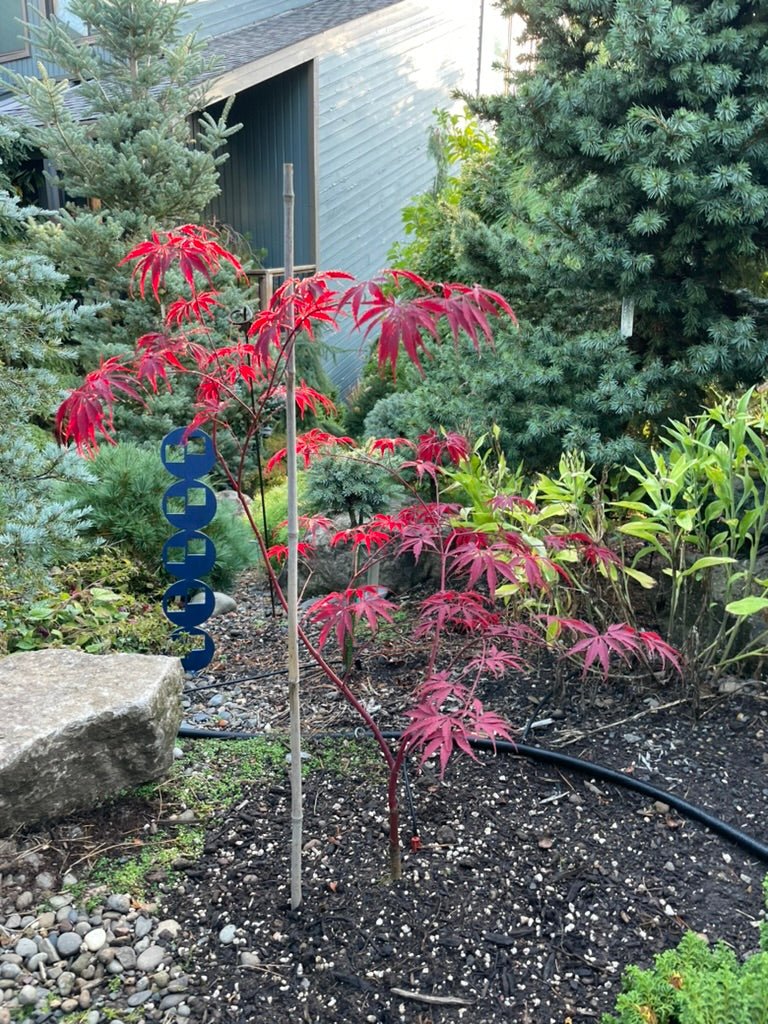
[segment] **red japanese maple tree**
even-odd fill
[[[492,343],[491,319],[515,315],[501,295],[477,286],[433,283],[403,270],[386,271],[374,280],[354,283],[348,275],[334,271],[286,282],[250,323],[244,338],[222,342],[213,327],[218,299],[214,279],[223,264],[244,275],[238,260],[205,228],[187,224],[173,231],[159,232],[127,254],[141,299],[153,295],[163,314],[157,331],[139,338],[131,354],[107,359],[64,400],[55,419],[60,438],[88,454],[103,440],[113,442],[113,405],[121,399],[141,401],[162,386],[170,390],[180,374],[196,379],[195,408],[188,427],[203,427],[211,434],[221,469],[239,495],[279,600],[287,607],[272,561],[288,552],[260,533],[243,488],[244,461],[271,402],[285,395],[284,380],[288,354],[300,333],[312,339],[318,328],[338,325],[342,317],[377,347],[379,363],[395,373],[401,350],[418,368],[445,333],[456,342],[463,333],[476,346]],[[429,551],[438,560],[440,577],[436,592],[422,602],[416,635],[432,640],[425,675],[398,745],[393,749],[343,673],[335,672],[322,651],[332,638],[343,650],[362,621],[375,632],[381,620],[389,621],[394,607],[377,589],[352,578],[346,590],[316,600],[306,618],[319,629],[314,643],[304,628],[298,630],[302,644],[373,734],[387,766],[391,876],[400,878],[398,778],[407,755],[420,750],[422,761],[436,755],[442,772],[455,749],[473,756],[472,737],[512,739],[509,725],[484,707],[476,695],[480,678],[523,666],[522,647],[540,638],[530,626],[506,620],[494,598],[500,583],[546,589],[553,575],[567,575],[558,562],[511,531],[491,535],[454,525],[457,507],[441,499],[440,474],[470,456],[469,442],[459,435],[432,430],[414,443],[401,438],[374,440],[369,454],[403,452],[401,471],[415,480],[416,503],[396,513],[375,515],[369,523],[333,534],[333,545],[350,544],[368,560],[406,553],[417,559]],[[617,626],[603,634],[574,618],[557,627],[582,635],[570,650],[607,670],[610,656],[652,655],[674,664],[674,654],[658,637]],[[307,466],[318,453],[349,450],[356,442],[313,428],[297,438],[294,452]],[[295,390],[298,415],[333,411],[330,400],[302,382]],[[165,305],[160,302],[171,267],[180,271],[188,293]],[[441,641],[448,631],[465,638],[458,655],[437,667]],[[239,454],[233,465],[222,456],[221,437],[226,431],[234,436]],[[608,558],[588,539],[578,540],[587,558]],[[306,523],[306,535],[298,550],[299,558],[312,547],[312,528]],[[420,496],[417,485],[426,479],[430,486],[430,501]],[[288,454],[284,448],[270,459],[269,470]]]

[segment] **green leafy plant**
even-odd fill
[[[510,469],[500,442],[500,429],[495,426],[488,437],[478,439],[471,454],[454,466],[444,466],[445,494],[458,499],[461,507],[453,522],[455,526],[480,531],[489,546],[495,538],[516,536],[538,554],[543,586],[531,586],[532,574],[513,580],[506,580],[496,587],[496,594],[525,618],[550,619],[549,639],[553,641],[562,633],[558,620],[575,622],[577,616],[588,616],[591,626],[581,630],[588,634],[596,622],[603,629],[618,620],[635,628],[639,625],[630,590],[632,583],[651,590],[656,582],[647,574],[626,564],[611,542],[605,511],[605,481],[597,479],[581,453],[565,453],[560,459],[557,473],[537,474],[532,481],[526,478],[522,464]]]
[[[393,246],[389,256],[393,266],[419,267],[422,272],[431,276],[442,277],[452,272],[450,261],[450,232],[467,182],[472,170],[479,168],[492,152],[494,147],[493,137],[477,118],[466,107],[460,114],[442,110],[434,110],[435,121],[429,135],[428,150],[436,165],[436,173],[432,190],[414,197],[402,212],[404,230],[410,241]],[[442,247],[434,243],[437,235],[444,243]]]
[[[768,626],[763,617],[768,605],[768,575],[760,554],[768,521],[768,401],[765,395],[750,389],[740,397],[725,397],[699,415],[672,423],[663,433],[648,463],[625,469],[636,486],[629,497],[611,503],[628,517],[618,530],[641,544],[633,562],[657,565],[668,581],[666,606],[659,608],[666,634],[683,652],[692,683],[744,667],[752,667],[768,653]]]
[[[623,990],[617,999],[614,1014],[604,1014],[600,1024],[766,1024],[768,1020],[768,932],[764,923],[761,930],[761,950],[741,961],[731,948],[722,943],[711,946],[701,937],[692,932],[685,933],[676,949],[666,951],[656,957],[653,968],[645,971],[633,966],[626,970],[623,981]],[[764,891],[768,905],[768,884],[764,883]]]
[[[273,544],[284,543],[287,537],[288,488],[287,482],[284,478],[271,478],[264,491],[264,506],[262,511],[260,495],[256,494],[252,500],[253,516],[264,531],[263,519],[266,521],[265,537]],[[297,500],[299,508],[304,510],[307,487],[307,477],[305,473],[299,473],[297,477]]]
[[[166,653],[169,647],[170,627],[159,605],[107,586],[93,584],[69,590],[43,589],[30,599],[27,593],[0,586],[0,653],[37,650],[49,647],[71,647],[93,653],[119,652]]]

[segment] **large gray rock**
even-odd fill
[[[181,696],[183,670],[177,658],[133,654],[93,655],[75,651],[51,649],[13,654],[0,660],[0,705],[3,719],[0,728],[0,833],[92,805],[115,792],[162,776],[172,763],[175,738],[182,717]]]
[[[349,517],[344,515],[331,516],[332,529],[317,528],[308,540],[312,550],[299,564],[299,588],[304,598],[321,596],[331,592],[344,590],[348,586],[355,569],[355,557],[351,545],[345,543],[332,548],[331,539],[337,531],[349,529]],[[439,567],[431,552],[425,551],[417,562],[408,554],[396,558],[389,556],[378,564],[378,574],[371,578],[364,574],[356,578],[354,586],[361,586],[369,583],[381,586],[396,595],[404,594],[437,577]],[[363,547],[358,557],[358,564],[362,565],[368,560]],[[286,579],[284,567],[281,582]]]

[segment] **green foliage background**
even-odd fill
[[[479,283],[501,290],[521,318],[521,329],[501,332],[497,362],[491,367],[441,353],[428,367],[423,395],[410,397],[407,417],[423,423],[422,401],[433,411],[433,391],[449,395],[440,423],[449,428],[476,415],[476,406],[507,404],[507,415],[497,415],[510,456],[530,458],[533,467],[551,465],[560,450],[579,447],[597,464],[629,459],[643,448],[666,419],[696,410],[714,387],[729,391],[761,381],[768,367],[768,321],[762,292],[768,239],[768,140],[765,135],[768,22],[762,0],[722,3],[633,0],[538,3],[516,0],[500,6],[525,20],[524,59],[511,73],[512,91],[506,96],[466,98],[471,111],[495,129],[495,144],[477,144],[458,173],[405,210],[415,240],[408,251],[426,277]],[[619,329],[623,307],[635,306],[631,336],[624,337]],[[463,392],[470,395],[463,418],[458,408]],[[449,135],[461,137],[461,125],[448,125]]]

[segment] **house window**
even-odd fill
[[[25,26],[18,21],[26,22],[28,14],[26,0],[0,0],[0,62],[24,57],[29,55],[29,49]]]
[[[91,34],[91,27],[89,23],[85,22],[70,11],[70,0],[45,0],[45,12],[47,16],[55,15],[59,20],[63,22],[76,33],[84,37],[89,37]]]

